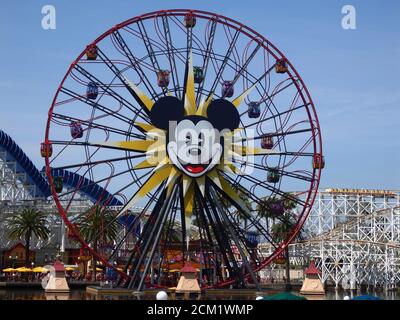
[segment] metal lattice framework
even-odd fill
[[[0,131],[0,201],[5,201],[11,204],[15,204],[19,202],[36,198],[45,198],[50,196],[50,189],[45,179],[29,158],[10,136],[1,130]]]
[[[400,204],[399,199],[399,193],[395,191],[377,190],[349,189],[327,189],[319,191],[316,197],[314,205],[303,228],[308,237],[319,236],[326,232],[330,232],[338,227],[342,224],[354,219],[370,214],[381,209],[391,208]]]
[[[400,284],[400,193],[396,191],[373,190],[328,189],[318,193],[316,204],[304,228],[305,233],[309,235],[308,239],[291,245],[291,263],[300,266],[305,266],[310,259],[315,259],[317,265],[322,272],[321,279],[324,283],[331,284],[337,287],[355,289],[362,285],[392,289]]]

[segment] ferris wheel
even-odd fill
[[[113,27],[87,46],[69,68],[56,93],[49,111],[45,137],[41,150],[53,196],[61,215],[69,229],[85,250],[109,267],[117,270],[120,276],[119,284],[141,290],[147,285],[166,286],[168,273],[190,259],[203,271],[203,287],[220,287],[232,284],[258,283],[256,273],[279,257],[301,228],[312,206],[324,164],[319,123],[311,97],[304,83],[291,63],[272,43],[250,28],[227,17],[203,11],[179,9],[153,12],[130,19]],[[96,187],[101,191],[96,194],[96,205],[100,212],[110,210],[112,219],[104,220],[92,234],[90,241],[82,234],[77,221],[89,212],[73,215],[69,214],[70,204],[59,201],[68,193],[71,200],[83,189],[87,192]],[[70,172],[81,178],[74,189],[64,190],[62,172]],[[277,237],[274,231],[279,223],[283,224],[290,215],[291,221],[283,237]],[[110,240],[104,236],[109,228],[124,230]],[[158,276],[156,283],[150,278],[155,272]],[[265,243],[270,250],[258,250]]]

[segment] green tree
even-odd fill
[[[297,221],[296,217],[293,213],[293,209],[297,206],[295,199],[297,199],[292,195],[288,194],[279,198],[275,197],[271,197],[262,199],[262,202],[257,205],[258,214],[266,219],[267,228],[269,224],[268,222],[271,217],[273,221],[270,231],[274,240],[279,243],[287,239],[291,231],[295,228]],[[286,246],[284,251],[285,259],[285,270],[286,286],[286,290],[291,290],[290,271],[289,246]],[[271,207],[272,203],[281,203],[283,210],[283,214],[278,217]],[[280,219],[275,223],[275,219]],[[297,236],[302,238],[301,234]]]
[[[162,232],[161,237],[165,242],[178,242],[182,241],[182,233],[180,224],[176,221],[172,219],[168,219],[164,224],[162,228]]]
[[[241,206],[247,211],[246,213],[241,210],[235,210],[234,214],[235,214],[238,219],[238,221],[243,221],[244,223],[244,228],[247,229],[248,221],[248,215],[251,214],[252,210],[253,210],[250,198],[248,194],[248,191],[239,186],[234,186],[233,188],[238,195],[241,200]],[[221,198],[223,206],[227,208],[232,208],[233,206],[231,202],[226,198],[224,197],[225,198]]]
[[[34,208],[23,208],[18,214],[10,218],[6,222],[8,230],[8,234],[11,239],[16,239],[25,240],[25,266],[30,267],[29,254],[32,235],[35,235],[37,239],[46,240],[49,238],[50,231],[48,227],[48,222],[46,218],[46,214],[43,213]]]
[[[107,244],[112,243],[116,240],[118,231],[118,225],[113,212],[98,205],[95,205],[78,218],[75,222],[81,235],[86,242],[90,244],[94,251],[97,252],[100,244]],[[96,281],[96,258],[93,254],[92,259],[92,280]]]

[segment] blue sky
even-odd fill
[[[400,93],[398,76],[400,72],[400,1],[335,1],[268,1],[264,0],[230,1],[225,0],[169,1],[92,1],[15,1],[0,1],[0,128],[12,136],[39,168],[44,163],[37,148],[43,138],[48,109],[54,94],[69,65],[86,45],[112,26],[131,17],[159,9],[178,8],[195,8],[223,14],[250,26],[275,44],[293,63],[308,87],[315,102],[322,130],[324,149],[327,164],[321,183],[321,187],[374,188],[399,189],[400,179]],[[344,30],[341,26],[341,7],[346,4],[354,5],[357,13],[357,30]],[[55,5],[57,12],[57,30],[46,30],[41,29],[42,6],[48,4]]]

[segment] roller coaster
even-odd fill
[[[324,284],[344,289],[353,289],[368,288],[392,290],[399,286],[400,282],[400,192],[384,190],[346,189],[326,189],[318,192],[315,204],[303,228],[303,238],[294,242],[290,246],[290,264],[298,269],[307,265],[311,259],[315,260],[317,266],[321,271],[321,279]],[[269,250],[268,244],[258,248],[262,250]],[[272,269],[278,267],[273,264]]]

